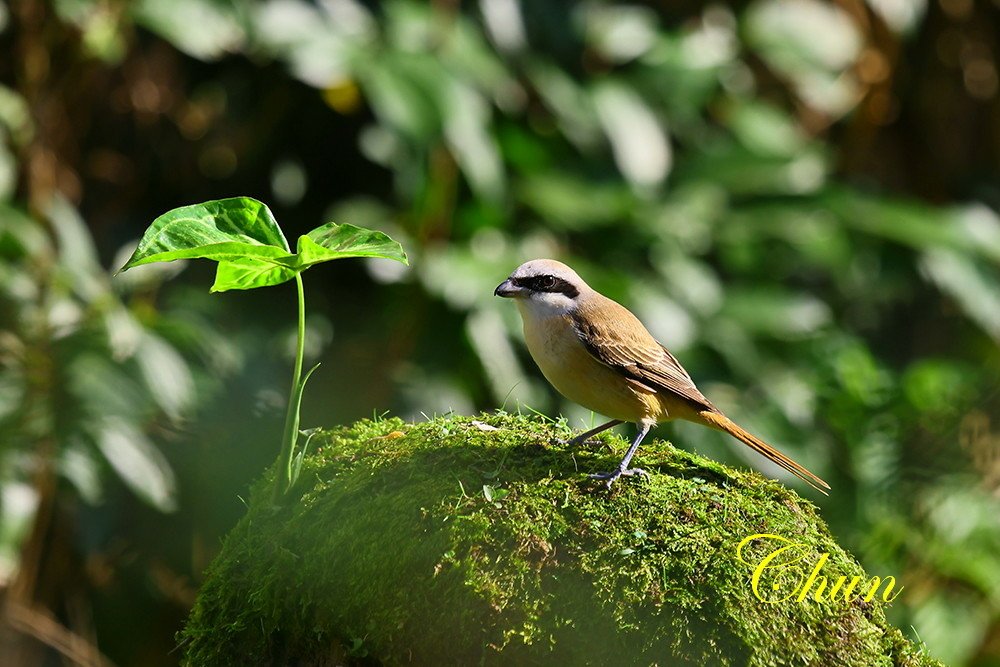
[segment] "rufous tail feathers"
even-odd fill
[[[698,414],[708,425],[723,431],[733,436],[787,471],[795,475],[826,496],[830,487],[826,482],[767,443],[748,432],[724,415],[715,411],[704,410]]]

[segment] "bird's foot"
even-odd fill
[[[640,468],[619,468],[614,471],[590,474],[590,478],[595,479],[604,480],[607,487],[610,489],[614,481],[623,476],[634,476],[649,477],[649,473]]]
[[[586,443],[597,443],[601,441],[594,436],[584,437],[588,434],[583,434],[567,439],[555,437],[550,438],[550,442],[557,445],[571,447],[575,448]]]

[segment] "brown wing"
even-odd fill
[[[573,320],[577,334],[589,353],[602,363],[615,369],[629,379],[658,391],[667,391],[689,401],[700,409],[717,410],[697,388],[687,372],[670,352],[652,336],[632,313],[616,302],[595,293],[580,304]]]

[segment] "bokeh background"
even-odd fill
[[[349,259],[307,273],[308,357],[323,363],[306,392],[303,426],[332,426],[386,412],[406,417],[504,407],[565,416],[579,428],[596,418],[553,394],[526,355],[512,304],[492,297],[492,290],[520,261],[548,255],[569,262],[594,286],[631,307],[674,352],[718,406],[828,480],[835,492],[816,501],[838,539],[874,574],[893,575],[906,588],[891,609],[892,620],[949,665],[1000,665],[1000,4],[995,0],[761,0],[746,2],[391,1],[316,0],[0,0],[0,583],[4,600],[0,648],[6,664],[55,665],[66,655],[82,664],[171,665],[179,659],[174,638],[195,596],[201,573],[240,514],[249,484],[277,455],[294,339],[294,287],[209,295],[213,266],[173,263],[113,276],[148,223],[171,207],[246,194],[268,202],[289,238],[331,220],[382,229],[404,244],[412,265]],[[722,435],[678,424],[658,434],[731,464],[778,471]]]

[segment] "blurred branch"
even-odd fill
[[[75,665],[82,667],[110,667],[114,664],[103,655],[95,645],[64,626],[43,611],[9,600],[3,606],[2,619],[12,630],[24,634],[57,651]],[[19,642],[4,642],[5,646],[0,651],[0,656],[4,657],[4,664],[15,664],[23,666],[26,664],[17,648]]]

